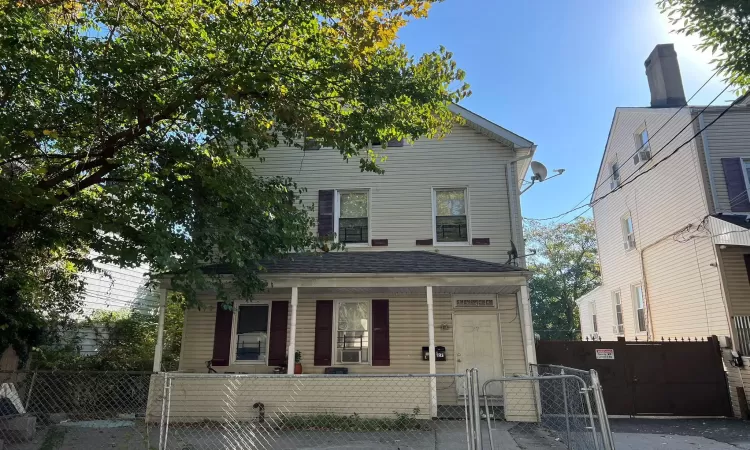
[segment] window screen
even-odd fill
[[[236,356],[236,361],[265,361],[267,352],[268,332],[268,323],[269,305],[264,304],[260,305],[243,305],[239,307],[237,314],[237,322],[236,331],[237,335]]]
[[[435,220],[436,242],[466,242],[468,239],[468,228],[466,210],[466,189],[440,189],[435,191]]]

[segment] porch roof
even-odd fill
[[[340,252],[293,254],[281,259],[259,262],[267,274],[339,274],[394,273],[400,274],[417,273],[421,274],[432,273],[511,273],[517,275],[528,273],[526,269],[510,265],[488,262],[467,258],[424,251],[370,251],[366,252]],[[228,265],[218,264],[204,267],[204,272],[214,274],[227,274],[232,273]]]

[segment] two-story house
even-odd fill
[[[580,312],[582,336],[612,340],[622,336],[629,340],[693,339],[712,335],[732,337],[721,341],[744,354],[750,354],[750,238],[748,216],[750,209],[748,170],[750,166],[750,108],[746,96],[729,105],[704,107],[687,105],[676,54],[673,45],[657,45],[645,63],[651,98],[651,107],[622,107],[616,109],[592,197],[593,209],[602,275],[602,285],[577,300]],[[742,385],[742,372],[730,370],[730,384]],[[746,384],[750,379],[750,372],[745,372]],[[736,407],[736,393],[731,389]]]
[[[251,301],[236,300],[234,310],[222,309],[211,291],[200,296],[205,307],[186,311],[179,371],[205,373],[208,361],[217,372],[271,374],[276,366],[287,365],[288,374],[294,370],[294,353],[300,350],[305,374],[321,374],[329,367],[344,368],[351,374],[420,374],[459,373],[476,366],[482,378],[528,373],[529,363],[536,362],[527,287],[528,273],[521,261],[508,263],[513,242],[523,256],[519,188],[535,150],[535,144],[461,107],[451,107],[466,120],[443,139],[420,139],[412,144],[392,141],[385,151],[384,175],[361,173],[357,165],[344,163],[336,148],[306,149],[279,146],[265,152],[265,162],[247,161],[261,176],[288,176],[307,189],[302,202],[314,208],[319,236],[333,235],[347,245],[345,251],[295,255],[265,264],[263,275],[272,286]],[[433,407],[461,402],[462,385],[439,379],[431,385]]]

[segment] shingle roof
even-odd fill
[[[260,261],[266,273],[293,273],[297,274],[310,273],[461,273],[492,273],[523,272],[527,271],[519,267],[424,251],[375,251],[371,252],[342,252],[291,254],[287,257],[272,261]],[[222,264],[203,267],[204,272],[215,274],[231,273],[229,266]]]

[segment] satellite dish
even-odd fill
[[[544,181],[547,177],[548,172],[546,167],[541,163],[537,161],[533,161],[530,163],[530,167],[533,174],[532,180],[539,181]]]

